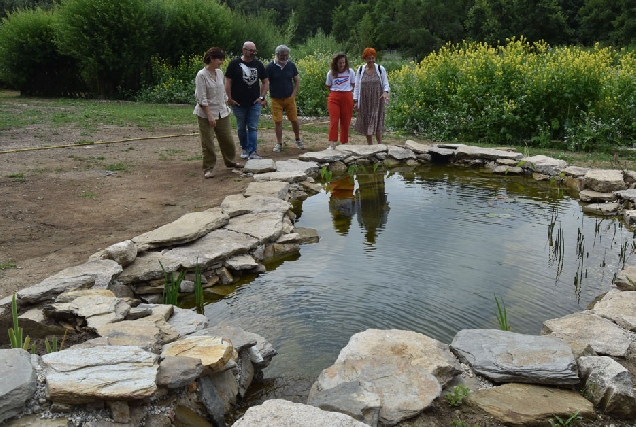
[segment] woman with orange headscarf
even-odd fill
[[[385,108],[386,103],[388,103],[390,90],[386,70],[383,66],[375,63],[376,55],[376,50],[372,48],[366,48],[363,52],[362,57],[367,64],[361,66],[356,73],[356,78],[353,95],[355,108],[358,112],[358,116],[355,124],[355,130],[366,136],[367,144],[372,145],[372,135],[375,135],[375,139],[378,144],[382,143],[382,134],[384,130]]]

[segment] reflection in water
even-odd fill
[[[344,236],[348,233],[355,210],[353,194],[355,186],[354,180],[350,177],[346,177],[330,183],[331,189],[329,203],[329,209],[332,215],[334,228],[339,234]]]
[[[387,222],[389,207],[385,186],[384,175],[379,173],[357,174],[357,179],[359,186],[356,192],[356,210],[358,222],[366,231],[365,237],[368,244],[374,245],[380,229],[383,229]]]
[[[329,203],[329,209],[332,216],[334,228],[338,234],[345,236],[349,231],[353,215],[357,216],[358,223],[365,229],[365,240],[370,245],[374,245],[379,232],[386,225],[389,208],[383,174],[367,173],[356,175],[356,180],[352,177],[345,177],[330,184],[331,189]],[[357,179],[358,189],[354,188]]]

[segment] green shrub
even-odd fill
[[[148,62],[152,54],[151,50],[150,21],[146,0],[63,0],[57,11],[58,17],[56,40],[60,52],[73,57],[79,62],[82,76],[92,92],[103,96],[112,97],[116,95],[124,96],[139,88],[141,71]]]
[[[221,47],[225,50],[232,49],[240,49],[233,37],[233,29],[236,19],[230,9],[225,5],[216,0],[150,0],[150,6],[154,49],[152,53],[173,66],[177,66],[186,58],[196,55],[202,58],[206,50],[213,46]]]
[[[53,12],[38,9],[32,10],[26,9],[9,14],[0,27],[0,81],[4,82],[8,87],[19,90],[22,95],[41,95],[46,96],[75,94],[86,90],[79,76],[78,64],[72,58],[60,54],[53,42],[56,18]]]

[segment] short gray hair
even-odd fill
[[[286,53],[289,54],[290,52],[290,48],[287,46],[283,44],[278,46],[277,46],[275,50],[275,55],[277,56],[282,53]]]

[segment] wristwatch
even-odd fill
[[[260,101],[261,99],[261,101],[265,99],[264,96],[260,96],[259,99]]]

